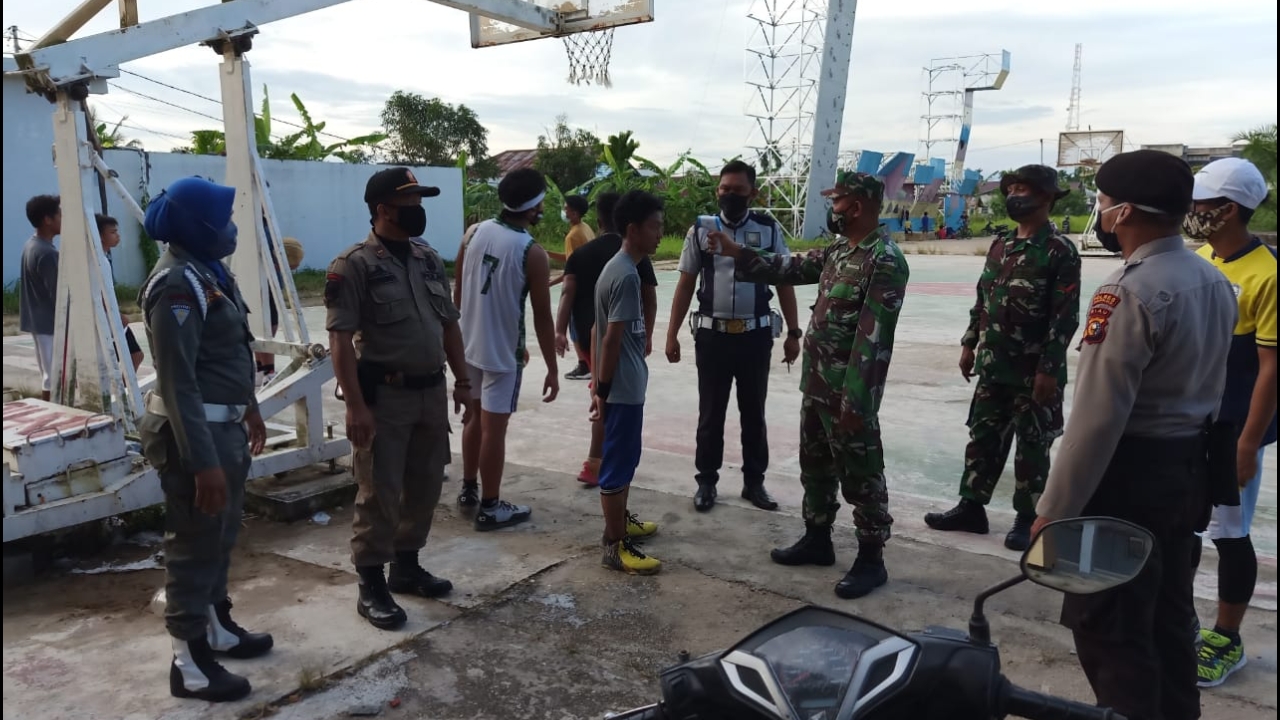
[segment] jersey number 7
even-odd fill
[[[491,288],[493,276],[499,266],[500,262],[499,258],[488,254],[483,255],[482,263],[486,268],[485,281],[481,290],[482,295],[487,294]]]

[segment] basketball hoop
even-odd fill
[[[566,36],[563,39],[570,66],[568,83],[578,85],[596,85],[608,88],[612,88],[609,67],[614,28],[607,28],[598,31],[574,33]]]

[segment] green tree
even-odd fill
[[[478,179],[487,179],[497,175],[497,167],[488,156],[488,130],[480,122],[475,112],[463,104],[454,106],[437,98],[428,98],[415,93],[396,91],[385,103],[381,116],[388,138],[386,149],[392,161],[409,165],[455,166],[460,157],[471,157],[470,175]]]
[[[1251,224],[1253,230],[1274,232],[1277,228],[1277,201],[1276,197],[1277,179],[1277,124],[1273,123],[1235,134],[1233,143],[1244,145],[1239,151],[1242,157],[1257,166],[1270,186],[1271,192],[1266,200],[1257,210]]]
[[[630,166],[630,161],[640,147],[640,143],[634,140],[631,131],[627,130],[617,134],[609,136],[604,149],[608,151],[615,163],[622,166]]]
[[[261,113],[255,117],[255,140],[259,156],[265,159],[280,159],[322,161],[332,156],[353,163],[368,162],[372,156],[370,150],[387,138],[384,133],[374,133],[326,145],[319,138],[326,126],[325,122],[315,122],[304,104],[296,94],[289,96],[303,121],[302,129],[290,135],[277,139],[272,136],[272,119],[268,89],[264,85]],[[226,149],[225,133],[221,130],[198,130],[192,132],[192,144],[183,151],[193,154],[214,155],[225,155]]]
[[[569,128],[567,115],[559,115],[555,126],[548,135],[539,136],[537,152],[534,167],[555,182],[557,186],[570,192],[595,176],[602,152],[602,144],[594,134],[584,129]]]
[[[108,124],[95,122],[94,126],[99,146],[105,149],[114,148],[142,148],[141,141],[124,137],[121,132],[121,126],[128,116],[124,116],[108,129]]]

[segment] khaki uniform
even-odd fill
[[[354,449],[355,476],[358,485],[351,556],[356,567],[378,566],[391,561],[397,552],[416,552],[425,546],[441,491],[445,466],[450,458],[447,386],[445,380],[444,326],[459,319],[440,255],[422,240],[411,240],[407,263],[400,262],[373,233],[341,254],[329,266],[326,285],[327,331],[354,332],[354,343],[365,393],[377,426],[371,449]]]
[[[1186,248],[1181,237],[1173,236],[1141,246],[1101,285],[1090,304],[1081,343],[1073,411],[1038,509],[1042,517],[1110,516],[1133,522],[1151,531],[1156,540],[1152,555],[1139,577],[1124,585],[1095,595],[1068,595],[1063,604],[1062,624],[1073,630],[1078,657],[1100,704],[1132,718],[1191,720],[1200,717],[1195,651],[1190,630],[1194,621],[1192,548],[1199,541],[1193,533],[1207,519],[1209,475],[1204,438],[1207,418],[1216,415],[1225,382],[1226,361],[1237,312],[1235,297],[1227,278]]]

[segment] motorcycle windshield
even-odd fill
[[[773,672],[786,699],[801,718],[836,719],[843,705],[863,653],[879,644],[882,639],[853,629],[824,626],[803,626],[791,630],[768,640],[752,650],[751,654],[765,661]]]

